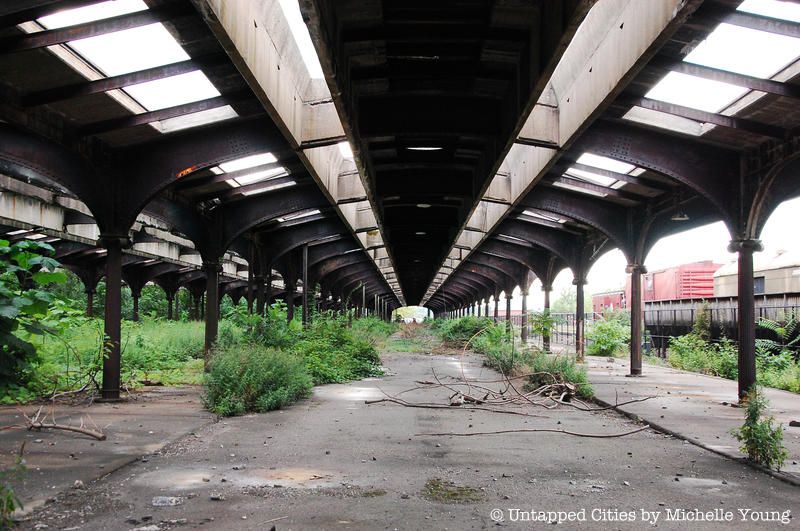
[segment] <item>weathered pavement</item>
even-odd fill
[[[744,412],[737,404],[737,382],[729,380],[645,363],[642,377],[628,378],[629,364],[627,360],[610,358],[587,357],[590,379],[598,399],[609,404],[650,396],[655,398],[622,406],[620,410],[696,444],[736,459],[744,456],[738,450],[739,444],[730,432],[742,424]],[[789,478],[800,484],[800,427],[789,427],[790,421],[800,422],[800,398],[796,394],[774,389],[764,389],[771,406],[770,414],[784,426],[784,442],[791,456],[782,469]]]
[[[109,439],[105,441],[96,441],[88,437],[49,430],[29,431],[22,429],[11,429],[0,431],[0,468],[6,468],[14,462],[21,445],[25,442],[24,453],[27,469],[22,482],[15,484],[15,491],[24,504],[24,514],[42,505],[48,498],[73,486],[76,480],[88,483],[150,453],[156,452],[169,443],[212,421],[215,416],[202,409],[199,387],[153,387],[134,394],[131,401],[116,403],[95,403],[91,407],[59,405],[53,409],[60,424],[78,426],[82,418],[88,428],[100,427]],[[39,406],[29,405],[21,408],[10,406],[0,406],[0,427],[26,425],[22,412],[32,416]],[[43,406],[43,414],[51,412],[50,406]]]
[[[513,523],[514,511],[574,511],[583,521],[562,523],[568,529],[647,529],[642,510],[659,515],[659,529],[792,528],[800,516],[800,489],[683,441],[648,430],[625,438],[587,439],[549,433],[529,433],[468,437],[418,437],[417,433],[487,431],[514,428],[559,428],[590,433],[624,432],[639,426],[615,412],[587,413],[572,409],[536,410],[545,418],[527,418],[487,412],[406,408],[391,404],[366,405],[363,401],[412,388],[417,380],[430,380],[432,366],[439,375],[459,375],[462,366],[456,358],[411,354],[392,354],[383,356],[391,374],[382,378],[316,388],[313,397],[283,411],[229,419],[207,426],[152,455],[87,485],[86,491],[71,489],[37,511],[21,527],[108,529],[159,528],[276,529],[461,529],[545,527],[545,523]],[[431,501],[422,494],[427,482],[436,479],[475,489],[459,505]],[[733,519],[713,522],[666,521],[667,510],[716,511],[711,517]],[[740,510],[792,512],[790,524],[754,521],[751,512],[743,522]],[[406,392],[405,399],[447,404],[448,391]],[[495,378],[495,374],[481,367],[478,358],[467,356],[463,365],[466,377]],[[153,507],[155,496],[174,497],[177,506]],[[505,522],[492,521],[492,509],[498,509]]]

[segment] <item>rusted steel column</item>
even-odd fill
[[[254,277],[255,288],[256,292],[256,312],[262,317],[265,313],[265,280],[263,276],[258,275]]]
[[[205,320],[205,334],[204,357],[205,370],[208,371],[213,347],[217,340],[219,323],[219,274],[222,269],[220,261],[218,260],[204,260],[203,265],[203,269],[206,275],[206,297]]]
[[[87,304],[86,313],[86,317],[93,317],[94,314],[93,309],[95,290],[93,289],[86,289]]]
[[[630,304],[631,314],[630,365],[630,376],[640,376],[642,372],[642,296],[641,277],[643,273],[646,273],[646,267],[640,264],[629,264],[625,270],[630,274],[631,288],[631,297]]]
[[[247,306],[247,310],[248,314],[252,314],[254,310],[255,289],[254,288],[254,278],[252,268],[252,266],[248,266],[248,276],[246,296]]]
[[[550,298],[552,286],[543,284],[542,288],[544,296],[544,310],[545,315],[549,316],[550,306]],[[546,352],[550,352],[551,344],[551,340],[549,330],[545,330],[542,338],[543,344],[543,348]]]
[[[106,337],[103,367],[102,398],[108,400],[116,400],[120,398],[121,362],[120,342],[121,334],[121,304],[122,248],[127,245],[128,239],[124,237],[112,236],[103,236],[100,240],[101,244],[107,250],[106,263],[106,291],[104,321],[104,332]]]
[[[484,313],[484,314],[488,319],[489,315],[489,298],[488,296],[485,300]]]
[[[753,253],[762,251],[763,247],[760,240],[751,239],[747,240],[733,240],[727,249],[731,252],[738,252],[738,337],[739,345],[738,368],[738,397],[743,400],[756,382],[755,341],[755,310],[754,287]]]
[[[366,285],[362,283],[362,290],[361,305],[359,315],[360,318],[366,316]]]
[[[511,303],[512,295],[506,293],[506,322],[507,332],[511,335],[513,330],[511,316]]]
[[[174,321],[181,321],[180,298],[180,287],[175,292],[174,299],[175,303],[174,314]]]
[[[306,243],[302,248],[302,282],[303,286],[302,299],[302,323],[305,328],[308,324],[309,316],[309,312],[308,303],[309,305],[308,292],[308,246]]]
[[[476,302],[477,310],[477,315],[480,319],[481,315],[481,302],[480,300]]]
[[[139,313],[139,301],[141,294],[141,289],[131,289],[132,301],[133,301],[132,316],[132,320],[135,322],[139,322],[140,318]]]
[[[522,317],[521,336],[521,340],[524,345],[527,341],[529,332],[529,328],[527,312],[527,300],[528,294],[527,290],[522,291]]]
[[[493,318],[496,323],[498,321],[499,313],[499,309],[498,311],[499,305],[499,294],[495,294],[494,297],[494,311]]]
[[[173,314],[173,310],[175,298],[175,296],[173,293],[172,295],[168,294],[167,297],[168,304],[167,311],[167,320],[172,321],[174,316]]]
[[[575,331],[576,341],[575,347],[576,351],[576,360],[581,363],[585,360],[585,334],[584,287],[587,281],[581,275],[573,279],[573,283],[576,287]]]
[[[266,278],[266,284],[264,294],[263,293],[264,301],[265,309],[262,310],[262,315],[263,315],[266,308],[268,314],[269,308],[273,301],[272,299],[273,287],[272,289],[273,277],[273,271],[270,265]],[[264,284],[262,281],[262,285]]]

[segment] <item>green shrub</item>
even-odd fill
[[[283,352],[252,344],[248,344],[217,351],[212,359],[210,371],[205,380],[207,391],[204,399],[206,407],[211,411],[222,416],[239,415],[248,412],[262,412],[278,409],[310,394],[312,383],[302,359],[291,353]]]
[[[469,316],[465,316],[457,319],[443,320],[437,328],[439,334],[443,341],[463,345],[483,330],[491,326],[498,325],[492,319],[484,317]]]
[[[300,340],[294,343],[292,350],[303,358],[315,384],[342,382],[381,374],[379,357],[375,348],[368,340],[358,336],[346,326],[347,318],[328,315],[319,315],[302,334]]]
[[[398,324],[387,322],[377,317],[371,316],[354,320],[352,324],[352,331],[356,336],[377,347],[381,347],[389,336],[395,333],[399,328]]]
[[[630,338],[630,327],[622,319],[611,316],[604,316],[603,318],[594,322],[589,329],[586,335],[588,342],[586,349],[589,355],[604,356],[610,357],[622,352],[629,346]]]
[[[747,454],[748,458],[755,463],[762,465],[768,468],[775,468],[779,470],[789,455],[787,450],[783,444],[783,430],[781,425],[773,426],[774,417],[765,417],[765,413],[768,407],[768,402],[759,386],[753,386],[747,394],[747,405],[745,423],[739,428],[731,432],[741,444],[740,451]]]
[[[590,398],[594,395],[593,389],[589,383],[586,368],[577,364],[573,358],[568,356],[554,356],[538,351],[527,363],[529,369],[532,374],[529,379],[529,386],[534,388],[553,383],[553,378],[549,375],[553,375],[561,380],[575,385],[576,391],[579,396]]]

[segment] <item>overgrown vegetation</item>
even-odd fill
[[[759,321],[758,326],[774,334],[776,339],[757,339],[756,344],[756,366],[757,382],[761,385],[800,393],[800,366],[795,349],[799,341],[797,337],[800,330],[796,317],[792,315],[783,323],[765,319]],[[729,379],[736,379],[738,375],[738,348],[732,341],[723,338],[720,342],[712,342],[704,338],[709,337],[706,320],[697,320],[691,334],[670,338],[668,363],[676,368],[718,376]],[[698,311],[698,316],[706,313]]]
[[[451,481],[436,478],[427,481],[421,492],[422,497],[434,502],[454,504],[474,502],[480,501],[483,497],[481,490],[471,487],[457,485]]]
[[[339,382],[380,374],[380,362],[377,351],[397,326],[372,317],[352,321],[332,313],[315,314],[309,327],[303,330],[298,309],[295,320],[287,323],[285,303],[279,301],[271,305],[264,316],[248,314],[244,300],[234,305],[228,297],[222,301],[218,341],[210,375],[203,372],[204,326],[202,321],[188,319],[188,296],[181,302],[182,310],[178,322],[157,317],[166,313],[166,300],[160,287],[146,286],[139,303],[141,321],[122,320],[122,385],[128,389],[143,385],[208,384],[206,400],[209,409],[223,415],[279,408],[307,394],[312,384]],[[20,403],[74,391],[97,392],[102,369],[105,338],[102,319],[85,317],[85,298],[76,276],[59,271],[59,264],[47,256],[54,251],[49,245],[26,241],[12,244],[0,242],[0,403]],[[97,293],[102,298],[101,284]]]
[[[473,316],[466,316],[459,319],[443,320],[434,321],[434,328],[443,340],[463,345],[469,340],[468,347],[485,356],[484,363],[489,367],[507,376],[529,375],[527,387],[534,388],[555,383],[554,379],[574,385],[577,395],[590,398],[593,394],[585,368],[576,364],[573,357],[565,355],[554,356],[533,347],[521,345],[516,337],[516,333],[508,334],[505,321],[495,322],[488,318],[477,318]]]
[[[623,354],[629,348],[630,340],[630,318],[627,312],[617,312],[605,312],[601,319],[595,321],[589,328],[586,334],[587,342],[586,352],[591,355],[611,357]]]
[[[11,528],[12,524],[11,517],[17,508],[23,508],[22,502],[16,494],[11,484],[12,481],[17,480],[23,475],[26,469],[23,456],[24,450],[24,442],[20,449],[13,465],[5,470],[0,470],[0,529]]]
[[[783,444],[783,429],[781,425],[774,425],[774,417],[765,415],[769,404],[761,389],[755,385],[747,394],[747,402],[745,423],[739,428],[731,432],[741,444],[740,449],[753,462],[769,468],[774,468],[779,470],[789,455],[787,450]]]
[[[211,369],[206,378],[207,393],[204,400],[207,408],[214,413],[224,416],[240,415],[246,412],[262,412],[278,409],[310,394],[312,380],[301,357],[294,354],[254,344],[232,346],[216,352],[211,364]]]

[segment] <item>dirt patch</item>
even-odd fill
[[[472,487],[457,485],[451,481],[434,478],[427,481],[421,492],[422,497],[431,501],[443,503],[456,504],[482,501],[483,496],[480,490]]]

